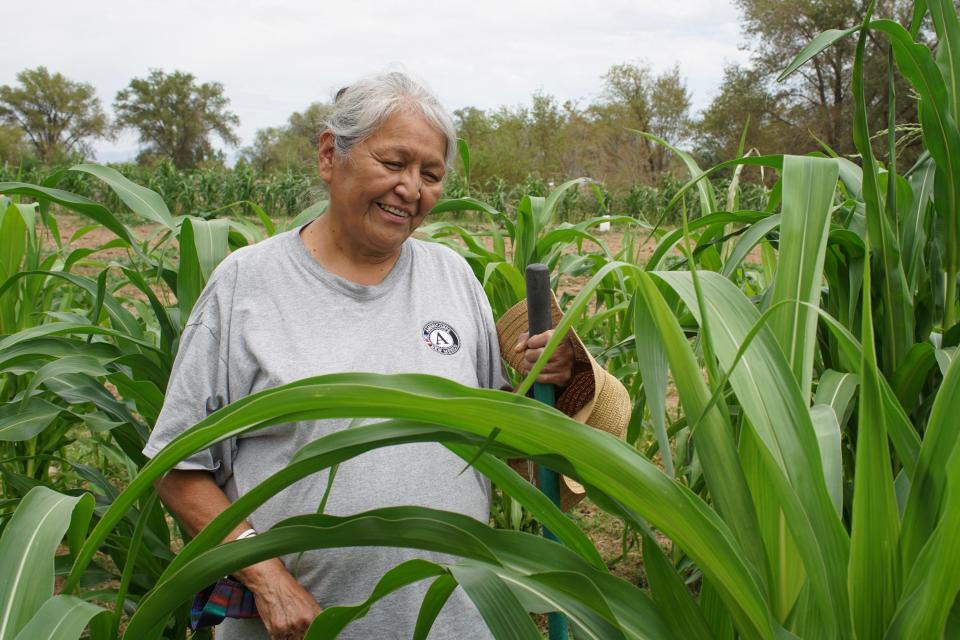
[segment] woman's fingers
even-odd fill
[[[574,358],[569,335],[555,350],[538,376],[537,381],[544,384],[552,384],[560,386],[566,386],[572,377]],[[542,355],[546,346],[553,334],[553,329],[530,337],[527,333],[521,334],[514,349],[516,353],[523,353],[521,361],[522,372],[527,374]]]
[[[312,596],[285,570],[275,574],[274,579],[253,590],[258,612],[271,640],[301,640],[315,617],[321,613],[322,609]]]

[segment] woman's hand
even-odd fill
[[[304,589],[288,571],[279,559],[271,559],[232,573],[254,594],[258,612],[272,640],[300,640],[313,620],[322,610],[311,594]],[[195,535],[230,505],[230,501],[215,482],[211,473],[204,471],[175,469],[171,471],[158,482],[157,488],[161,498],[178,517],[191,535]],[[226,537],[225,541],[233,540],[244,530],[250,528],[250,523],[242,522]]]
[[[553,353],[545,366],[537,378],[537,382],[544,384],[553,384],[560,388],[565,388],[573,377],[574,352],[568,334]],[[523,353],[521,373],[528,373],[541,355],[547,343],[553,335],[553,329],[530,337],[528,333],[522,333],[514,349],[516,353]]]
[[[271,640],[301,640],[315,617],[321,613],[322,609],[309,592],[305,590],[287,570],[279,560],[275,559],[254,565],[234,574],[253,592],[258,612]]]

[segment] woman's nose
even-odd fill
[[[404,172],[396,188],[399,195],[407,201],[415,201],[419,199],[422,186],[422,182],[418,175],[413,172]]]

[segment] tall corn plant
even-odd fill
[[[100,178],[139,218],[158,230],[141,242],[112,210],[82,197],[56,188],[57,175],[44,184],[3,183],[0,191],[15,199],[30,197],[39,203],[26,205],[4,196],[0,232],[3,254],[0,293],[3,304],[0,351],[0,506],[7,512],[41,488],[72,489],[81,482],[96,496],[99,509],[105,509],[146,460],[141,451],[159,412],[182,326],[214,266],[234,247],[256,241],[276,229],[267,216],[263,231],[246,222],[171,215],[159,195],[130,181],[111,168],[81,164],[72,170]],[[104,549],[116,566],[126,567],[126,574],[112,574],[100,560],[91,568],[88,580],[120,579],[121,587],[114,590],[118,612],[125,601],[148,590],[171,557],[171,534],[159,504],[154,499],[129,510]],[[51,204],[69,209],[112,231],[116,237],[97,248],[75,248],[71,239],[61,238]],[[127,259],[112,263],[98,258],[102,250],[124,248]],[[151,552],[128,562],[128,549],[136,538]],[[0,523],[8,529],[35,508],[25,503],[26,513]],[[161,290],[174,292],[171,304]],[[65,557],[58,559],[58,570],[63,572]]]
[[[425,225],[419,230],[432,240],[446,244],[463,255],[484,287],[496,317],[526,296],[524,272],[528,264],[543,263],[553,272],[552,283],[555,289],[561,276],[577,276],[593,272],[613,257],[601,238],[591,233],[591,229],[605,222],[614,222],[626,225],[636,225],[639,221],[629,216],[598,215],[577,224],[555,224],[558,208],[564,197],[576,189],[590,185],[598,199],[598,206],[602,207],[603,199],[597,185],[589,178],[578,178],[561,183],[546,196],[523,195],[513,218],[480,200],[470,196],[440,201],[430,213],[464,212],[478,214],[485,225],[482,236],[451,222],[443,221]],[[470,155],[466,141],[460,140],[459,149],[465,172],[465,180],[469,180]],[[582,246],[585,240],[601,248],[602,256],[583,257]],[[483,235],[489,238],[489,248],[482,240]]]
[[[159,453],[100,516],[94,529],[71,539],[73,567],[63,592],[82,596],[93,558],[138,505],[147,514],[152,483],[179,460],[217,441],[272,424],[310,418],[377,417],[390,420],[327,436],[300,451],[287,467],[235,503],[159,572],[156,586],[138,600],[125,634],[160,634],[191,592],[225,573],[263,558],[320,546],[397,545],[448,552],[463,559],[444,565],[409,562],[387,573],[367,601],[329,609],[315,621],[310,637],[331,637],[383,595],[414,580],[432,580],[417,626],[421,638],[456,583],[472,598],[497,637],[538,637],[525,612],[562,610],[582,637],[639,638],[813,638],[936,637],[957,632],[951,613],[960,585],[953,535],[960,512],[955,411],[960,374],[950,351],[935,347],[944,376],[926,391],[930,411],[904,411],[902,376],[884,374],[884,329],[891,304],[884,297],[893,229],[865,219],[876,215],[882,173],[866,158],[861,175],[842,159],[769,156],[733,160],[776,168],[781,176],[770,211],[738,213],[708,209],[677,234],[688,272],[605,260],[571,303],[552,343],[581,318],[598,293],[615,281],[634,335],[632,346],[645,391],[652,400],[670,372],[677,387],[696,461],[684,474],[666,473],[633,448],[516,395],[470,389],[429,376],[340,375],[309,379],[249,397],[207,418]],[[521,533],[495,530],[458,516],[417,508],[388,509],[342,518],[319,515],[290,518],[257,538],[218,546],[223,536],[263,501],[302,477],[373,448],[414,441],[440,441],[487,474],[558,534],[563,546]],[[526,455],[582,481],[597,504],[643,532],[648,594],[607,574],[590,542],[545,500],[489,454]],[[744,281],[742,259],[756,243],[780,246],[770,281]],[[122,572],[130,576],[146,548],[147,517],[134,518]],[[653,540],[657,530],[674,542],[668,557]],[[734,237],[723,229],[731,222],[749,223]],[[690,580],[700,585],[696,596],[685,585]],[[857,72],[866,31],[861,29]],[[50,597],[42,588],[34,603]]]
[[[662,472],[634,449],[520,396],[467,388],[429,376],[347,374],[310,379],[254,395],[214,414],[181,436],[153,459],[106,511],[78,551],[64,592],[77,590],[92,557],[134,504],[151,492],[152,483],[179,460],[218,441],[249,430],[305,418],[378,417],[392,420],[326,436],[300,451],[286,468],[240,499],[181,551],[138,605],[125,634],[157,633],[189,593],[222,574],[265,557],[322,546],[391,544],[448,552],[464,559],[451,564],[406,563],[388,573],[366,601],[325,611],[315,622],[310,637],[330,637],[377,600],[411,580],[433,580],[420,615],[423,634],[455,583],[464,587],[498,637],[538,637],[524,612],[561,609],[584,637],[676,638],[699,637],[812,637],[934,637],[944,626],[959,585],[947,546],[959,505],[949,462],[957,440],[949,419],[960,373],[952,364],[936,398],[923,447],[909,480],[937,487],[945,497],[939,514],[910,510],[897,514],[885,434],[894,429],[875,356],[838,323],[830,323],[861,379],[854,516],[848,525],[841,517],[836,492],[838,438],[822,437],[835,405],[812,406],[803,386],[806,356],[815,346],[805,313],[815,293],[820,260],[839,166],[835,160],[783,157],[784,234],[812,249],[813,263],[781,260],[776,300],[764,314],[721,273],[645,271],[634,265],[612,262],[600,269],[572,304],[557,333],[570,328],[607,276],[619,271],[629,284],[635,331],[648,339],[638,350],[658,345],[678,387],[703,469],[703,487],[695,490]],[[558,534],[563,546],[521,533],[491,530],[469,519],[419,508],[387,509],[343,518],[319,515],[291,518],[255,539],[217,546],[216,542],[262,502],[298,479],[371,449],[413,441],[441,441],[503,485]],[[598,504],[646,532],[650,595],[608,574],[582,533],[488,453],[529,456],[582,481]],[[703,578],[699,596],[692,597],[674,563],[649,542],[654,529],[664,532]],[[677,319],[678,304],[689,310],[701,329],[700,351],[714,362],[714,375],[704,380],[700,358]],[[899,579],[901,531],[911,530],[921,549],[908,577]],[[863,335],[873,333],[870,300],[865,299]],[[796,321],[773,322],[781,311]],[[738,416],[730,411],[730,396],[738,403]],[[888,523],[878,536],[877,521]]]
[[[405,564],[386,575],[367,602],[331,609],[319,617],[310,633],[320,637],[335,632],[374,601],[412,580],[435,579],[423,609],[424,628],[455,582],[463,586],[499,637],[537,637],[535,630],[521,622],[525,610],[561,609],[583,633],[597,637],[722,637],[730,624],[742,637],[871,637],[888,628],[918,638],[943,625],[957,591],[952,564],[933,561],[918,564],[915,582],[928,591],[930,582],[950,587],[927,600],[881,577],[891,550],[888,538],[858,544],[859,536],[875,532],[875,524],[856,516],[848,532],[832,498],[813,415],[777,336],[747,297],[719,274],[667,272],[647,273],[632,265],[612,263],[599,272],[575,302],[558,330],[567,329],[607,273],[620,269],[635,286],[635,316],[638,329],[657,333],[692,423],[703,465],[709,501],[666,475],[631,448],[517,395],[470,389],[432,377],[347,374],[310,379],[251,396],[201,422],[162,451],[106,513],[80,551],[67,590],[77,584],[86,563],[123,512],[178,460],[221,439],[290,419],[367,416],[395,419],[327,436],[299,452],[288,467],[239,500],[182,551],[132,617],[127,634],[150,633],[189,592],[217,576],[258,559],[318,546],[392,544],[449,552],[467,559],[450,565]],[[656,568],[648,571],[652,597],[606,574],[578,533],[563,524],[563,518],[485,454],[478,458],[481,470],[503,480],[544,522],[561,524],[558,534],[568,551],[527,534],[491,530],[466,518],[414,508],[388,509],[349,517],[305,516],[289,519],[257,539],[216,546],[216,542],[257,505],[294,481],[374,447],[423,440],[441,441],[469,460],[487,443],[494,427],[500,430],[490,451],[506,455],[527,455],[581,480],[598,503],[643,530],[660,529],[694,562],[705,580],[698,600],[693,598],[671,563],[647,546]],[[861,432],[877,432],[869,443],[861,437],[854,511],[869,515],[873,504],[885,505],[885,517],[900,518],[891,506],[892,483],[887,462],[882,384],[874,356],[848,337],[847,348],[862,366]],[[726,373],[714,383],[703,380],[699,362],[669,305],[679,297],[704,325],[712,326],[709,350]],[[781,545],[789,535],[802,570],[798,585],[784,595],[796,573],[784,573],[785,561],[773,562],[772,545]],[[958,370],[952,367],[935,404],[934,416],[946,416],[956,392]],[[951,525],[957,505],[948,502],[923,545],[931,550],[946,542],[935,533]],[[744,413],[737,426],[714,398],[729,383]],[[771,544],[764,536],[767,508],[775,509],[786,528]],[[830,165],[810,185],[830,194]],[[927,430],[940,436],[947,423],[935,418]],[[793,178],[793,159],[785,159],[785,181]],[[777,604],[785,598],[793,599],[781,612]],[[864,333],[872,332],[867,312]]]

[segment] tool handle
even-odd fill
[[[548,268],[542,264],[536,263],[528,266],[525,273],[527,294],[528,327],[530,336],[542,333],[552,328],[552,314],[550,276]],[[539,472],[539,482],[541,490],[556,505],[560,507],[559,474],[541,465]],[[549,640],[568,640],[566,616],[552,611],[548,616]],[[552,407],[555,402],[555,390],[554,385],[534,383],[534,398]],[[544,526],[544,535],[549,539],[557,540],[557,537]]]
[[[536,335],[548,330],[552,327],[550,274],[546,266],[539,263],[528,265],[525,272],[526,282],[529,331],[530,335]]]

